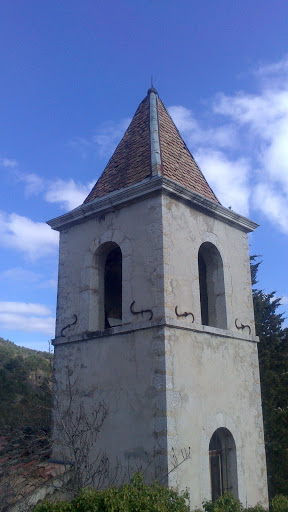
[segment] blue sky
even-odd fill
[[[288,288],[287,265],[288,233],[288,3],[277,0],[234,2],[230,0],[134,1],[42,0],[2,0],[0,7],[0,174],[1,192],[0,225],[0,336],[32,348],[47,349],[49,339],[53,337],[57,288],[58,234],[50,229],[44,222],[80,204],[98,178],[149,86],[152,74],[154,84],[208,181],[223,204],[259,223],[260,227],[250,237],[251,253],[262,255],[263,262],[259,274],[259,286],[267,292],[274,290],[283,298],[282,311],[288,316]]]

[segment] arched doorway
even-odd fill
[[[210,441],[209,446],[210,475],[211,487],[211,497],[214,502],[218,497],[222,496],[224,492],[228,491],[236,498],[238,498],[238,487],[237,466],[236,447],[234,439],[230,431],[225,428],[218,428],[213,434]]]

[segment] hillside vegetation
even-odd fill
[[[34,426],[49,427],[50,421],[50,417],[51,395],[50,391],[52,375],[52,354],[17,346],[13,342],[0,338],[0,426]]]

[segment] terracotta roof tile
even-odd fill
[[[159,126],[160,143],[162,156],[162,161],[163,175],[170,179],[179,183],[185,187],[194,191],[210,199],[218,202],[218,200],[206,181],[203,175],[193,157],[179,133],[175,125],[162,102],[159,98],[158,100]]]
[[[91,201],[97,197],[101,197],[115,190],[122,189],[137,183],[150,176],[151,169],[150,160],[149,125],[149,104],[147,96],[140,104],[128,128],[99,179],[86,199],[85,203]]]
[[[150,130],[150,94],[157,94],[157,100],[153,111],[158,119],[158,133],[161,156],[161,164],[157,168],[160,174],[209,199],[219,203],[217,199],[179,133],[167,110],[154,89],[150,89],[147,96],[140,104],[128,128],[99,179],[86,199],[85,203],[104,196],[113,191],[126,188],[152,176],[151,155]],[[156,128],[154,123],[153,128],[157,133],[157,121]]]

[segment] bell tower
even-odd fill
[[[222,206],[207,182],[153,86],[138,108],[127,130],[99,179],[82,205],[68,213],[49,221],[49,225],[60,232],[59,272],[55,348],[55,376],[59,401],[66,401],[67,370],[75,376],[75,396],[92,415],[94,403],[105,402],[110,410],[101,430],[97,446],[107,454],[111,466],[120,460],[122,468],[146,467],[149,459],[167,484],[190,490],[192,508],[201,506],[203,500],[216,498],[227,489],[245,505],[268,504],[265,455],[258,360],[254,321],[247,234],[256,228],[257,224]],[[173,455],[189,447],[191,457],[173,471]],[[54,449],[54,458],[61,458],[61,445]]]

